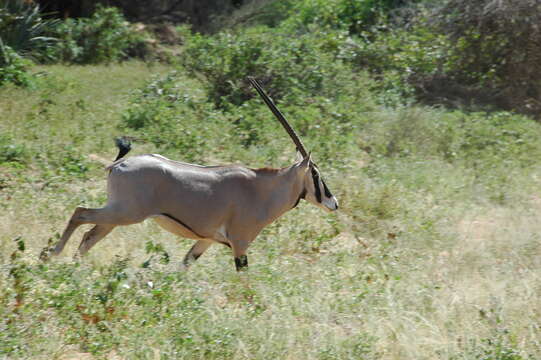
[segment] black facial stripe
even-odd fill
[[[325,182],[322,179],[322,184],[323,182],[325,196],[329,198],[333,196],[332,195]]]
[[[312,169],[312,174],[314,185],[315,191],[315,195],[318,202],[321,203],[322,199],[321,198],[321,191],[319,185],[319,175],[315,169],[313,167]]]

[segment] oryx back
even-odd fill
[[[108,182],[109,204],[113,207],[122,206],[124,211],[130,211],[134,222],[138,222],[150,217],[161,215],[166,215],[184,224],[201,237],[212,238],[222,225],[232,216],[232,212],[241,205],[249,203],[246,193],[250,188],[250,179],[254,175],[247,169],[235,166],[220,166],[208,167],[173,161],[159,155],[141,155],[119,161],[111,167]]]

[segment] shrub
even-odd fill
[[[351,38],[341,46],[339,57],[369,71],[377,81],[373,89],[378,93],[381,102],[387,105],[402,103],[414,100],[416,96],[422,95],[424,90],[422,86],[427,78],[432,78],[443,71],[447,71],[449,59],[445,56],[449,46],[449,42],[446,36],[433,32],[430,27],[419,21],[414,28],[408,29],[398,27],[382,31],[375,31],[360,38]]]
[[[294,148],[291,141],[264,103],[257,97],[239,106],[228,104],[226,110],[216,108],[206,100],[206,94],[194,92],[192,88],[200,86],[174,72],[165,77],[154,80],[137,92],[129,108],[125,111],[122,122],[122,128],[141,140],[150,142],[167,155],[193,162],[222,161],[240,161],[247,164],[254,164],[283,166],[284,152],[294,158]],[[350,75],[348,81],[344,81],[344,90],[332,100],[326,97],[302,93],[299,89],[293,88],[287,99],[280,107],[309,148],[317,149],[316,160],[332,160],[334,165],[338,167],[344,166],[350,153],[358,154],[359,150],[356,143],[358,129],[365,113],[373,109],[372,99],[367,89],[369,81],[364,77]],[[251,96],[257,96],[251,88]],[[338,159],[337,153],[343,154]]]
[[[56,39],[44,35],[52,30],[59,21],[50,19],[43,19],[40,10],[40,6],[32,1],[10,0],[0,2],[0,36],[5,46],[9,47],[16,53],[22,56],[32,58],[38,60],[42,59],[49,47],[53,45]]]
[[[326,81],[337,85],[351,75],[348,70],[346,78],[345,66],[336,57],[338,46],[344,34],[338,32],[317,32],[296,36],[266,27],[254,27],[242,32],[223,32],[213,36],[195,35],[189,39],[183,58],[183,64],[190,71],[204,76],[210,99],[219,107],[223,107],[227,104],[239,105],[255,95],[247,81],[247,76],[254,76],[259,79],[273,98],[279,99],[294,88],[307,94],[331,95],[335,93],[334,86],[325,86]]]
[[[29,86],[32,82],[32,75],[28,73],[28,68],[31,63],[30,61],[24,59],[8,46],[3,43],[0,37],[0,86],[1,86],[7,83],[12,83],[19,86]]]
[[[332,4],[309,1],[299,3],[297,14],[292,14],[286,23],[305,27],[311,24],[347,30],[352,36],[340,46],[340,58],[368,70],[377,81],[375,89],[380,96],[381,102],[388,105],[419,100],[431,104],[443,104],[449,106],[466,106],[485,110],[493,108],[517,111],[538,116],[541,112],[541,78],[536,70],[541,58],[541,33],[538,26],[541,20],[538,1],[516,0],[504,3],[485,0],[473,3],[463,0],[449,0],[439,3],[414,1],[422,5],[406,6],[405,2],[382,2],[378,17],[370,17],[374,22],[369,26],[364,26],[363,7],[371,1],[355,2],[355,6],[345,6],[349,1],[335,0]],[[360,25],[356,27],[354,19],[359,19]]]
[[[290,139],[276,135],[283,132],[247,80],[247,76],[255,76],[289,119],[311,149],[310,143],[317,144],[317,160],[333,160],[337,167],[345,166],[345,157],[337,158],[336,153],[346,154],[359,152],[355,144],[357,131],[365,117],[366,112],[374,109],[373,97],[368,90],[375,85],[361,72],[355,73],[349,65],[340,59],[340,50],[347,37],[345,32],[332,30],[319,31],[315,27],[313,33],[301,33],[294,36],[280,28],[276,29],[260,26],[241,31],[227,31],[211,36],[195,35],[188,39],[183,59],[184,66],[193,73],[201,75],[209,98],[227,118],[232,120],[235,128],[235,142],[240,141],[239,145],[245,148],[257,146],[269,149],[265,157],[271,159],[278,157],[277,150],[290,148]]]
[[[138,48],[144,41],[143,35],[133,31],[130,25],[119,10],[115,8],[109,8],[98,6],[97,10],[90,18],[68,19],[58,25],[53,33],[59,40],[56,47],[50,50],[50,56],[54,59],[67,62],[82,63],[95,63],[116,61],[120,61],[126,57],[126,52],[131,48]]]
[[[242,6],[234,11],[230,14],[218,16],[215,19],[213,23],[213,28],[220,30],[227,28],[233,28],[238,26],[259,25],[264,25],[270,27],[277,27],[290,16],[295,4],[295,0],[268,1],[266,0],[254,0],[247,2]]]
[[[539,116],[541,112],[541,75],[537,69],[541,59],[541,30],[539,26],[541,19],[541,5],[538,1],[524,0],[514,0],[503,2],[498,2],[487,0],[472,2],[465,0],[447,0],[444,6],[437,9],[433,17],[438,31],[449,35],[452,45],[449,50],[449,56],[453,58],[453,69],[442,79],[431,86],[435,90],[441,90],[450,83],[462,84],[464,97],[480,98],[482,102],[493,104],[505,109],[514,109]]]
[[[354,0],[305,0],[297,3],[292,12],[292,17],[287,21],[298,26],[307,26],[311,24],[336,29],[346,30],[351,34],[359,34],[364,31],[368,30],[371,26],[378,24],[381,20],[387,18],[392,10],[405,5],[413,1],[399,0],[366,0],[362,1]]]

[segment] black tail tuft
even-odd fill
[[[115,138],[115,145],[119,148],[119,152],[115,160],[113,161],[116,161],[120,159],[126,155],[131,149],[131,143],[130,139],[124,136],[119,137]]]

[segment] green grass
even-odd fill
[[[36,89],[0,88],[0,358],[65,359],[70,357],[138,359],[438,359],[527,360],[541,357],[539,300],[541,295],[540,196],[540,126],[530,119],[510,114],[469,114],[413,106],[395,110],[374,106],[370,99],[356,111],[347,102],[310,107],[310,102],[280,106],[302,131],[332,191],[342,203],[340,212],[328,214],[304,203],[264,230],[249,250],[250,267],[246,273],[236,273],[229,249],[215,245],[187,272],[179,271],[180,261],[192,243],[164,232],[151,222],[118,228],[78,262],[71,258],[85,229],[77,230],[61,257],[44,264],[37,258],[49,241],[55,242],[76,205],[99,206],[105,202],[105,173],[99,159],[111,160],[115,154],[112,137],[128,132],[150,142],[135,145],[134,153],[164,152],[169,156],[182,161],[189,156],[205,163],[242,162],[249,167],[286,165],[294,160],[293,148],[267,110],[259,102],[225,113],[206,104],[202,83],[178,73],[178,90],[192,99],[163,110],[160,103],[143,102],[135,90],[171,69],[134,62],[110,66],[48,66],[37,69],[46,73]],[[137,105],[158,108],[167,127],[133,129],[125,125]],[[201,129],[207,133],[203,151],[182,146],[186,134],[175,130],[209,119]],[[152,142],[160,134],[179,142],[175,148]],[[341,121],[354,124],[347,132],[330,126]],[[266,133],[250,129],[251,123],[264,123]],[[163,251],[152,252],[160,244],[171,260],[161,262]],[[245,134],[257,134],[260,143],[247,142]],[[311,116],[328,128],[318,133]],[[331,111],[343,107],[347,120]],[[235,122],[240,119],[246,127],[239,130]]]

